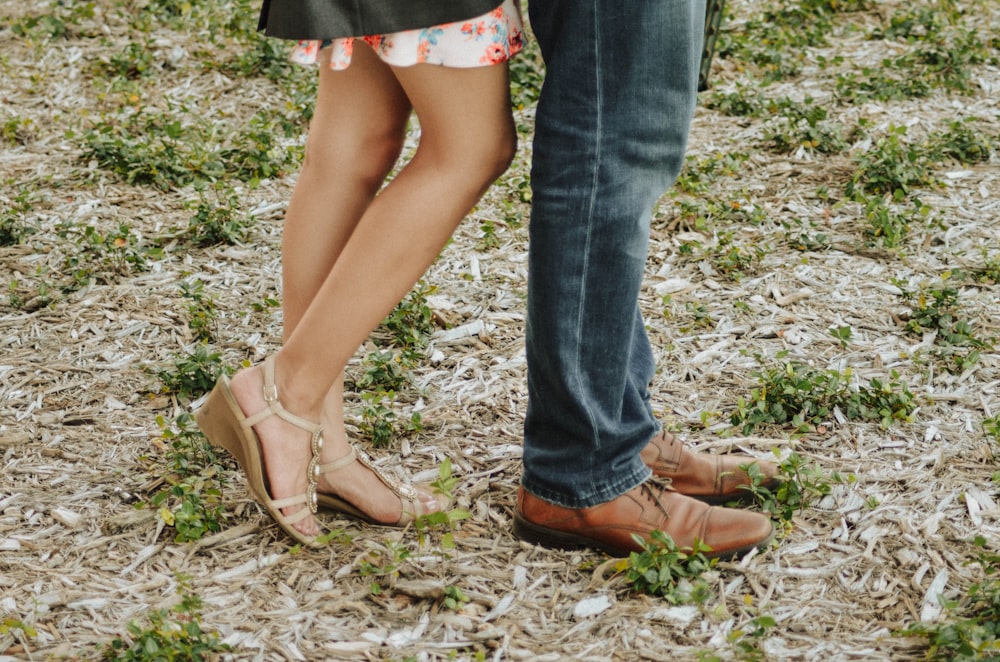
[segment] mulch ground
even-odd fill
[[[532,107],[517,110],[522,142],[517,162],[466,221],[424,279],[436,289],[428,303],[450,327],[436,332],[414,376],[415,387],[395,405],[401,419],[419,410],[424,430],[373,456],[411,481],[431,480],[446,457],[453,463],[460,505],[473,515],[457,526],[454,550],[401,531],[327,519],[348,535],[321,551],[297,551],[247,494],[234,462],[224,461],[226,518],[222,532],[182,544],[154,508],[136,508],[164,486],[165,441],[157,419],[172,421],[193,403],[162,393],[156,374],[195,346],[179,284],[197,277],[216,303],[216,346],[228,365],[262,359],[280,343],[280,310],[250,305],[280,295],[280,229],[295,173],[236,188],[241,209],[257,214],[251,238],[235,247],[168,248],[142,270],[125,265],[65,294],[43,297],[40,283],[64,284],[76,246],[64,229],[71,225],[109,232],[123,224],[146,239],[187,225],[195,192],[130,185],[82,160],[77,133],[111,110],[113,94],[93,69],[136,37],[122,21],[93,19],[85,31],[40,43],[13,33],[17,18],[45,13],[47,3],[0,1],[0,121],[31,119],[2,142],[0,203],[13,210],[18,194],[31,190],[35,203],[23,216],[38,228],[21,245],[0,247],[0,610],[0,659],[91,659],[152,611],[177,605],[179,587],[202,599],[200,623],[234,648],[233,659],[355,659],[694,660],[706,654],[725,659],[920,660],[927,643],[894,634],[913,622],[947,618],[939,599],[958,597],[979,576],[971,538],[1000,539],[994,440],[980,424],[1000,412],[1000,355],[988,345],[965,370],[950,373],[934,355],[936,334],[910,335],[902,323],[912,311],[901,292],[941,285],[944,271],[973,270],[1000,258],[1000,173],[997,154],[979,165],[940,163],[918,197],[932,212],[893,250],[865,238],[862,206],[841,201],[854,161],[892,126],[904,126],[914,143],[960,117],[974,117],[998,137],[1000,70],[988,62],[973,67],[973,93],[934,92],[925,98],[844,106],[833,102],[831,72],[810,58],[798,76],[761,89],[769,98],[820,99],[833,121],[870,126],[843,154],[778,153],[766,147],[767,121],[700,108],[689,145],[693,164],[733,152],[747,155],[734,172],[711,178],[698,193],[665,196],[655,213],[643,307],[660,366],[652,390],[662,420],[703,450],[786,458],[794,452],[827,476],[846,477],[793,518],[772,550],[717,567],[709,576],[714,595],[700,608],[635,594],[599,553],[550,551],[523,544],[510,534],[526,399],[523,340],[528,204],[512,196],[529,172]],[[855,386],[877,379],[905,384],[918,404],[910,419],[885,427],[836,412],[804,434],[769,426],[745,435],[729,426],[729,417],[760,383],[756,372],[793,360],[821,370],[850,370]],[[199,37],[165,29],[152,35],[157,54],[143,102],[153,107],[168,96],[236,121],[279,99],[266,78],[239,79],[189,63]],[[1000,337],[994,281],[958,283],[960,311],[981,339]],[[854,31],[841,29],[821,52],[879,62],[885,55]],[[765,220],[748,223],[724,214],[703,224],[684,212],[678,201],[714,200]],[[747,80],[732,60],[716,61],[714,91],[734,90]],[[1000,18],[996,3],[978,3],[978,26],[995,34]],[[398,558],[398,574],[380,577],[377,595],[364,568]],[[730,30],[759,13],[764,2],[732,5]],[[734,274],[716,259],[735,246],[752,257]],[[901,5],[886,3],[851,20],[864,27]],[[457,610],[444,607],[445,588],[456,586],[469,600]],[[745,633],[765,614],[777,622],[755,638]],[[803,247],[790,228],[822,239]],[[360,349],[349,370],[358,371],[371,346]],[[352,422],[359,423],[360,396],[351,396]],[[850,326],[846,345],[829,331]],[[485,222],[493,223],[491,246],[483,246]]]

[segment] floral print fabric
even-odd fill
[[[497,64],[507,60],[523,48],[523,25],[517,0],[506,0],[503,4],[484,15],[464,21],[458,21],[427,28],[360,37],[388,64],[394,66],[407,66],[424,63],[463,68]],[[315,40],[300,41],[291,54],[292,62],[309,65],[317,63],[320,50],[327,47],[331,49],[329,66],[335,70],[344,70],[350,65],[356,36],[323,41]]]

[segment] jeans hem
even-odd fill
[[[526,476],[522,477],[521,485],[524,489],[540,499],[561,507],[579,509],[594,507],[611,501],[626,493],[645,482],[652,476],[652,472],[645,464],[641,464],[641,468],[615,480],[599,489],[590,491],[586,493],[577,492],[568,498],[565,494],[547,489],[539,485]]]

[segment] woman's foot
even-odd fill
[[[271,500],[278,500],[306,493],[309,485],[308,469],[312,454],[310,433],[276,416],[270,416],[252,426],[259,440],[265,466],[266,484]],[[263,366],[255,366],[241,371],[231,380],[231,390],[245,416],[252,416],[267,409],[270,403],[265,400]],[[309,515],[291,525],[306,536],[317,536],[323,531],[314,516]],[[309,505],[295,505],[280,510],[288,518]],[[287,411],[308,420],[317,420],[293,409]]]
[[[420,512],[410,514],[417,515],[439,511],[444,506],[434,495],[423,490],[402,485],[396,485],[397,490],[403,491],[406,496],[420,502],[407,507],[399,494],[388,485],[361,459],[348,460],[355,452],[347,438],[343,425],[335,414],[323,417],[326,438],[322,456],[322,464],[340,464],[336,468],[321,474],[318,483],[318,492],[333,495],[364,514],[364,518],[372,522],[389,526],[406,521],[404,517],[404,506],[409,512],[416,504]],[[327,413],[333,408],[327,407]]]
[[[253,425],[261,446],[270,498],[276,500],[305,493],[309,484],[308,471],[311,454],[310,433],[276,416],[271,416]],[[318,476],[317,492],[334,495],[352,506],[371,522],[392,526],[405,520],[403,499],[362,462],[355,460]],[[282,404],[289,412],[308,420],[320,419],[323,429],[323,443],[319,464],[330,464],[347,457],[352,451],[340,416],[335,413],[314,418],[295,409],[295,405],[283,400]],[[250,416],[266,409],[268,405],[264,398],[262,367],[256,366],[241,371],[231,380],[232,391],[244,414]],[[420,514],[440,511],[443,506],[435,496],[423,490],[411,488],[419,504]],[[322,530],[317,520],[310,515],[292,525],[307,536],[319,535]],[[280,511],[287,517],[307,506],[291,506]],[[330,403],[328,398],[327,412],[336,412],[343,403]]]

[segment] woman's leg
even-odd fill
[[[364,213],[398,159],[403,146],[411,105],[390,68],[359,42],[350,67],[342,71],[331,70],[328,65],[329,51],[321,52],[319,86],[314,117],[311,122],[304,163],[286,214],[282,243],[284,340],[291,335],[329,273]],[[348,441],[345,434],[343,408],[344,376],[341,370],[328,393],[321,422],[324,427],[324,449],[321,462],[332,462],[347,453]],[[368,470],[362,468],[353,479],[372,493],[388,493],[389,489]],[[325,475],[318,484],[321,492],[334,492]],[[394,496],[387,496],[386,500],[399,502]]]
[[[319,82],[314,116],[310,124],[304,162],[286,213],[282,241],[284,339],[291,335],[339,256],[358,223],[400,155],[404,142],[406,125],[411,109],[409,100],[390,69],[368,48],[362,48],[360,42],[351,67],[341,71],[329,69],[329,49],[321,52]]]
[[[449,69],[425,64],[392,70],[421,121],[421,141],[413,160],[367,207],[322,284],[290,334],[276,358],[278,392],[286,409],[308,420],[322,420],[330,428],[337,426],[324,411],[330,392],[350,357],[373,329],[416,282],[436,256],[459,222],[491,183],[509,165],[517,142],[510,111],[506,67],[501,65],[471,69]],[[306,483],[305,469],[309,455],[307,435],[274,417],[255,426],[263,446],[273,498],[303,493]],[[330,476],[339,494],[379,521],[393,521],[399,514],[399,500],[385,489],[375,493],[365,487],[366,476],[357,482],[336,472]],[[233,381],[233,390],[245,411],[255,411],[263,407],[261,370],[254,368],[241,372]],[[331,448],[347,442],[340,425],[323,433]],[[311,517],[297,526],[308,535],[318,530]],[[324,461],[343,453],[324,449]],[[355,57],[366,48],[357,43]]]

